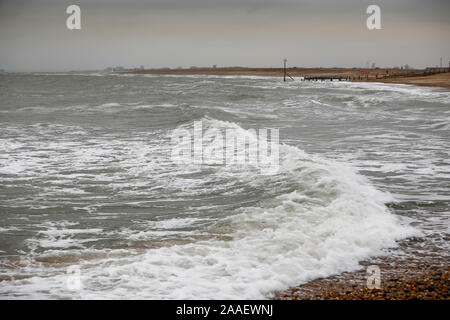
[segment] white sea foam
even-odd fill
[[[65,297],[81,299],[89,298],[100,299],[106,298],[185,299],[253,299],[266,298],[276,290],[283,289],[312,279],[359,268],[358,261],[383,252],[383,248],[395,246],[396,240],[415,234],[415,230],[405,226],[384,206],[384,202],[390,200],[389,195],[379,192],[348,166],[310,155],[295,147],[282,145],[280,149],[280,173],[274,178],[293,182],[292,190],[266,200],[260,204],[235,210],[233,214],[220,219],[206,231],[210,236],[203,240],[192,241],[186,244],[175,244],[147,250],[140,255],[98,259],[86,262],[80,261],[83,289],[75,292],[66,290],[67,275],[56,271],[50,275],[37,275],[28,279],[11,282],[4,281],[0,285],[0,294],[4,295],[12,292],[23,297]],[[159,229],[139,232],[133,235],[134,240],[146,240],[178,233],[175,229],[195,223],[195,219],[171,219],[164,222],[155,222],[148,228]],[[52,247],[82,246],[82,241],[73,244],[70,231],[58,229],[59,225],[44,232],[40,246],[51,245],[45,241],[53,240]],[[221,176],[227,175],[255,185],[270,183],[269,177],[263,177],[256,172],[223,167],[220,172]],[[236,135],[243,129],[233,123],[204,118],[208,126],[237,128]],[[172,186],[178,181],[180,190],[191,181],[174,180]],[[178,170],[196,170],[192,168],[178,168]],[[86,154],[90,158],[98,155]]]

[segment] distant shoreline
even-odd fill
[[[353,82],[376,82],[400,84],[433,87],[438,87],[450,89],[450,73],[446,67],[447,72],[427,75],[425,70],[389,69],[382,68],[378,69],[328,68],[288,68],[287,73],[294,78],[306,76],[339,76],[343,78],[347,78]],[[283,68],[255,68],[231,67],[229,68],[205,68],[183,69],[144,70],[121,72],[127,74],[143,74],[166,75],[207,75],[230,76],[254,76],[283,77]],[[291,81],[288,77],[288,81]]]

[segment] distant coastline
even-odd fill
[[[354,68],[288,68],[287,73],[294,78],[308,76],[338,76],[349,79],[349,81],[358,82],[375,82],[403,84],[432,87],[440,87],[450,89],[450,73],[448,68],[440,68],[441,73],[432,74],[439,71],[439,68],[431,68],[418,70],[414,69],[378,68],[374,69]],[[141,70],[122,72],[121,73],[139,74],[172,75],[211,75],[234,76],[238,75],[247,76],[259,76],[282,77],[284,72],[282,68],[258,68],[231,67],[227,68],[206,68]]]

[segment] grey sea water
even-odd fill
[[[421,240],[425,251],[429,244],[441,249],[444,257],[448,251],[450,180],[450,92],[400,85],[336,82],[283,82],[276,78],[196,76],[165,76],[86,74],[0,74],[0,298],[178,298],[185,299],[232,298],[266,298],[275,291],[320,277],[356,269],[359,261],[375,255],[386,254],[403,239],[413,236]],[[179,165],[171,161],[171,131],[181,126],[190,130],[194,121],[201,121],[205,128],[234,128],[238,134],[251,129],[278,128],[280,133],[280,171],[274,175],[264,175],[248,166]],[[75,290],[67,286],[67,267],[79,268],[82,287]]]

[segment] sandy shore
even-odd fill
[[[424,76],[411,75],[414,73],[424,72],[419,70],[383,69],[360,69],[338,68],[288,68],[287,73],[294,78],[306,76],[339,76],[343,78],[348,78],[356,82],[377,82],[403,84],[422,86],[439,87],[450,89],[450,72]],[[127,73],[140,74],[180,75],[220,75],[224,76],[231,75],[263,76],[278,77],[283,77],[283,68],[250,68],[236,67],[234,68],[208,68],[186,69],[154,70],[147,70],[127,72]]]
[[[450,73],[449,72],[427,76],[403,77],[397,78],[374,80],[369,81],[376,81],[386,83],[404,84],[420,86],[436,87],[440,87],[450,89]]]

